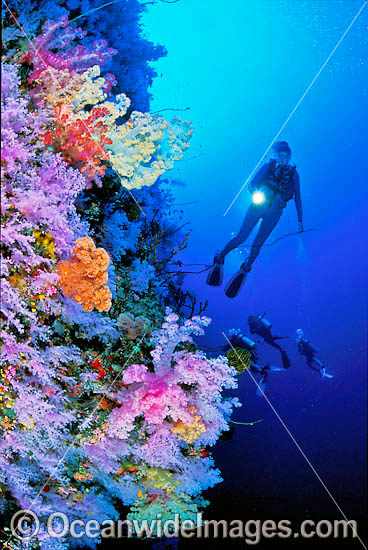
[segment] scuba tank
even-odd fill
[[[256,343],[245,335],[240,336],[241,344],[243,344],[245,348],[250,349],[248,350],[252,351],[255,349],[256,345]]]
[[[256,334],[262,338],[264,342],[279,350],[282,359],[283,369],[287,370],[290,366],[290,360],[286,352],[276,341],[287,337],[273,336],[271,332],[272,323],[265,318],[265,312],[263,315],[253,316],[248,316],[248,323],[251,334]]]
[[[256,343],[251,339],[245,335],[239,330],[241,329],[231,329],[229,332],[231,338],[230,339],[231,342],[234,347],[244,347],[242,348],[247,349],[250,351],[255,351]]]
[[[258,315],[257,317],[262,325],[268,330],[272,328],[272,324],[266,319],[265,318],[265,313],[262,315]]]
[[[230,344],[227,344],[224,348],[225,353],[230,365],[234,367],[239,374],[240,374],[252,366],[253,361],[257,359],[256,344],[252,339],[246,336],[238,329],[231,329],[229,332],[230,339],[229,340]]]
[[[248,323],[250,330],[251,334],[255,333],[263,336],[263,331],[270,332],[272,325],[266,318],[265,320],[265,312],[263,315],[253,316],[249,316],[248,319]]]

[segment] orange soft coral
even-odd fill
[[[72,252],[72,259],[59,261],[57,265],[57,271],[60,278],[59,283],[64,294],[78,303],[80,303],[85,311],[91,311],[95,308],[100,311],[108,311],[111,306],[111,293],[109,289],[106,285],[108,279],[107,270],[110,260],[109,256],[103,248],[96,248],[92,239],[87,237],[77,239],[75,246]]]

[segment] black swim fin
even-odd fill
[[[219,286],[222,284],[223,276],[223,265],[218,263],[216,263],[211,267],[207,276],[207,278],[206,282],[208,285],[215,286]]]
[[[229,298],[233,298],[237,296],[243,286],[249,271],[242,268],[230,279],[225,288],[225,293]]]
[[[281,354],[283,366],[284,369],[288,369],[290,366],[290,360],[285,350],[281,350]]]
[[[282,366],[280,366],[271,364],[267,366],[267,369],[271,372],[284,372],[285,370],[286,369]]]

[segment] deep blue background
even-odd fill
[[[238,299],[229,300],[221,288],[206,287],[204,274],[187,276],[186,285],[200,300],[209,299],[207,314],[214,320],[199,343],[214,347],[224,344],[223,332],[235,326],[247,331],[247,315],[266,312],[277,333],[291,337],[285,344],[293,364],[288,372],[273,374],[268,386],[268,398],[348,518],[362,517],[365,505],[365,484],[367,328],[367,236],[368,188],[367,165],[368,122],[367,5],[281,135],[291,145],[300,176],[305,228],[316,228],[314,232],[282,240],[274,246],[263,249]],[[154,64],[160,76],[154,80],[152,110],[191,107],[187,112],[172,113],[191,120],[195,126],[191,149],[170,173],[187,184],[175,190],[178,203],[196,202],[185,206],[185,218],[191,222],[192,234],[183,258],[186,263],[208,263],[239,227],[250,200],[246,188],[225,217],[225,211],[361,6],[363,1],[336,1],[230,0],[183,0],[171,5],[160,2],[150,7],[144,21],[146,37],[167,47],[168,56]],[[235,393],[244,405],[235,411],[233,420],[246,421],[263,418],[263,422],[253,427],[237,426],[232,440],[219,442],[213,452],[225,481],[207,493],[212,503],[205,517],[250,518],[341,518],[340,513],[265,400],[256,396],[253,380],[244,372]],[[334,380],[325,380],[308,368],[295,349],[295,329],[303,327],[307,336],[316,345]],[[297,229],[295,206],[290,202],[270,240]],[[242,261],[238,251],[234,251],[225,259],[225,283]],[[271,358],[264,346],[259,348],[262,358]]]

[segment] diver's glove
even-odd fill
[[[298,222],[299,232],[301,232],[299,233],[304,232],[303,222],[301,221]]]

